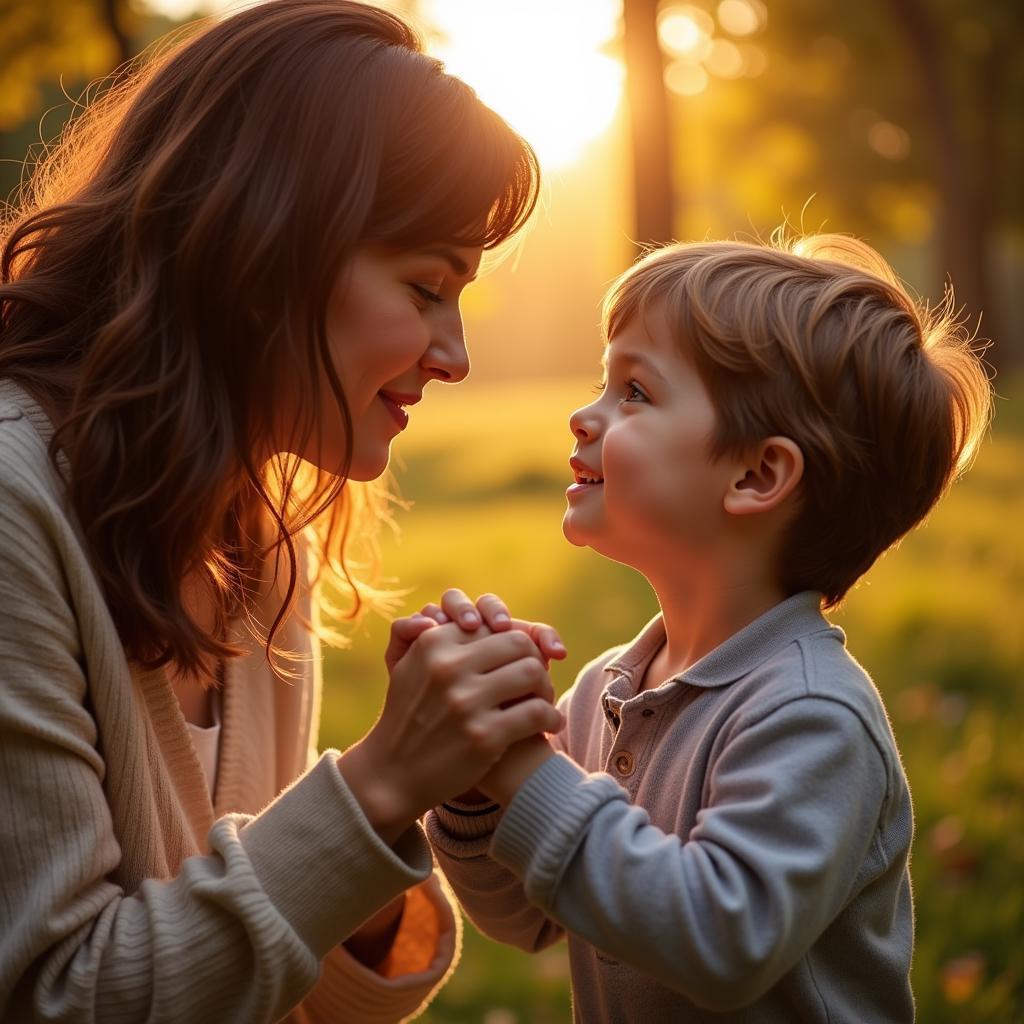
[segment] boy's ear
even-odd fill
[[[724,496],[723,504],[726,511],[734,515],[747,515],[766,512],[780,506],[799,484],[804,470],[804,459],[800,447],[788,437],[772,436],[761,442],[748,458],[737,462],[737,471]]]

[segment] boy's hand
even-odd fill
[[[424,811],[457,793],[466,791],[493,768],[509,745],[543,731],[558,731],[564,721],[553,704],[554,694],[541,652],[527,634],[514,630],[494,634],[482,626],[476,636],[453,624],[440,625],[424,616],[413,616],[395,623],[387,654],[392,677],[381,716],[365,738],[340,756],[338,766],[374,828],[389,844]]]
[[[491,593],[482,595],[475,603],[461,590],[453,588],[443,594],[440,605],[428,603],[419,613],[441,624],[451,621],[455,622],[468,632],[473,632],[483,623],[491,632],[498,633],[512,629],[524,632],[534,641],[547,663],[553,659],[560,660],[566,657],[566,649],[555,629],[547,624],[512,618],[504,600]]]
[[[556,755],[547,739],[542,734],[527,738],[511,745],[499,761],[481,780],[477,785],[478,789],[501,805],[506,807],[524,782],[545,762]]]

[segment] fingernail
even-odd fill
[[[461,615],[461,621],[464,625],[471,626],[475,626],[479,624],[479,618],[474,612],[466,612]]]
[[[551,645],[552,652],[566,653],[567,649],[561,642],[557,641]]]
[[[511,621],[509,615],[503,612],[497,612],[493,617],[493,622],[497,624],[498,623],[507,623]]]
[[[443,613],[438,613],[435,620],[437,622],[441,625],[450,621],[449,617]]]

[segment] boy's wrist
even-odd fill
[[[512,746],[498,763],[479,784],[481,790],[486,793],[503,806],[507,806],[520,788],[535,771],[549,759],[556,756],[547,738],[541,734],[521,741]]]

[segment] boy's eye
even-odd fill
[[[626,383],[624,402],[635,402],[639,401],[643,402],[648,401],[648,397],[644,391],[639,387],[635,381],[631,380]]]
[[[410,286],[420,297],[427,301],[437,304],[443,303],[443,298],[438,294],[430,290],[423,286],[413,283]]]

